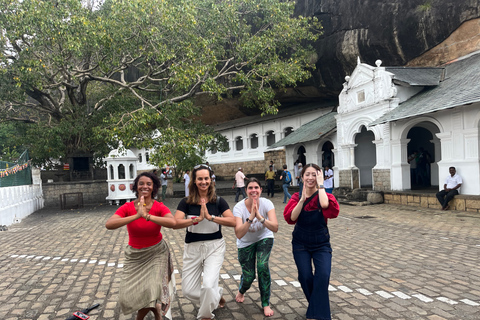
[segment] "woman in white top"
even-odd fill
[[[242,269],[242,275],[239,290],[236,296],[236,301],[240,303],[244,301],[244,294],[250,288],[252,283],[255,278],[255,263],[257,266],[258,280],[261,297],[262,306],[266,317],[273,316],[274,313],[269,304],[271,280],[268,262],[273,245],[273,233],[278,231],[278,224],[273,203],[269,200],[261,197],[262,190],[260,182],[256,178],[252,178],[248,180],[246,187],[247,198],[236,204],[233,210],[233,214],[236,220],[235,233],[237,237],[238,256]]]

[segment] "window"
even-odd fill
[[[284,129],[284,137],[286,137],[293,132],[293,128],[292,127],[288,127]]]
[[[141,164],[142,162],[142,155],[140,152],[138,155],[138,159]]]
[[[275,139],[275,135],[274,131],[269,131],[266,133],[267,137],[267,146],[271,146],[272,145],[276,142]]]
[[[258,148],[258,138],[257,134],[254,134],[250,135],[250,145],[251,149],[255,149]]]
[[[118,167],[118,179],[125,179],[125,166],[122,164],[121,163]]]
[[[242,150],[243,150],[243,141],[242,137],[239,136],[235,138],[235,150],[239,151]]]
[[[357,103],[361,103],[365,101],[365,91],[363,90],[359,91],[357,93]]]
[[[145,154],[146,161],[148,164],[149,160],[149,154],[147,151]]]
[[[110,177],[109,177],[112,181],[114,178],[114,169],[112,165],[110,165],[109,167],[110,171],[109,169]]]
[[[132,164],[130,164],[129,169],[130,179],[134,179],[135,174],[134,173],[134,165]]]

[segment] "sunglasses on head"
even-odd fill
[[[196,170],[200,168],[204,168],[210,170],[210,167],[208,165],[204,164],[201,164],[197,165],[192,169]]]

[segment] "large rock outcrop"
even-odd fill
[[[444,41],[465,22],[480,17],[480,0],[323,0],[297,0],[296,15],[315,16],[323,23],[323,36],[314,44],[318,55],[317,68],[314,72],[314,77],[304,85],[316,88],[321,95],[339,94],[345,76],[351,73],[355,66],[358,57],[364,62],[373,65],[377,59],[382,59],[383,65],[394,66],[401,66],[406,65],[411,61],[420,57],[424,54]],[[437,57],[436,63],[441,64],[447,62]],[[478,23],[469,25],[478,31]],[[465,46],[472,46],[472,42],[466,41]],[[448,54],[445,59],[457,57]],[[480,49],[478,40],[476,50]],[[423,59],[423,63],[416,64],[425,64],[427,59]]]

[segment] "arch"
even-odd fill
[[[138,153],[138,159],[139,163],[142,163],[142,153]]]
[[[293,127],[289,126],[290,127],[286,127],[283,129],[284,137],[286,137],[294,131]]]
[[[253,133],[249,135],[250,144],[250,148],[253,149],[257,149],[259,145],[258,140],[258,135],[257,133]]]
[[[267,146],[269,146],[273,145],[276,141],[275,134],[273,130],[270,130],[265,133],[266,134],[266,138]]]
[[[346,131],[346,138],[347,144],[355,144],[355,139],[356,135],[360,133],[362,129],[364,126],[366,130],[371,131],[374,135],[374,140],[380,140],[382,136],[380,126],[377,126],[369,127],[369,124],[374,120],[364,117],[358,119],[352,123]]]
[[[435,134],[440,132],[440,128],[433,122],[430,122],[431,118],[424,117],[423,121],[410,121],[410,125],[406,126],[402,136],[406,133],[405,138],[409,140],[407,147],[408,160],[410,167],[410,181],[411,189],[420,189],[429,188],[436,181],[438,181],[438,161],[441,160],[441,145],[439,140]]]
[[[355,134],[355,140],[354,142],[356,145],[354,152],[355,156],[355,166],[359,169],[360,187],[363,188],[372,188],[373,184],[373,168],[376,164],[376,146],[373,142],[375,139],[375,135],[373,131],[367,130],[367,126],[360,126],[360,132]]]
[[[428,130],[433,133],[437,133],[444,132],[444,129],[440,122],[436,119],[431,117],[417,117],[419,118],[414,118],[410,120],[400,127],[399,132],[400,137],[397,138],[402,139],[407,139],[407,136],[411,128],[415,126],[419,126],[424,128]],[[392,132],[392,139],[397,139],[393,135],[394,133]]]
[[[114,170],[113,165],[109,165],[109,178],[110,180],[114,180],[115,179],[114,176]]]
[[[129,166],[129,177],[130,179],[134,179],[135,177],[134,166],[135,165],[131,164]]]
[[[237,136],[235,139],[235,149],[236,151],[240,151],[243,150],[243,138],[241,136]]]
[[[330,168],[332,168],[335,164],[334,154],[332,150],[334,147],[333,143],[329,140],[325,140],[320,143],[319,144],[317,151],[318,165],[319,165],[324,168],[326,165]]]
[[[125,166],[123,164],[119,164],[117,168],[118,174],[118,179],[126,179],[125,170]]]

